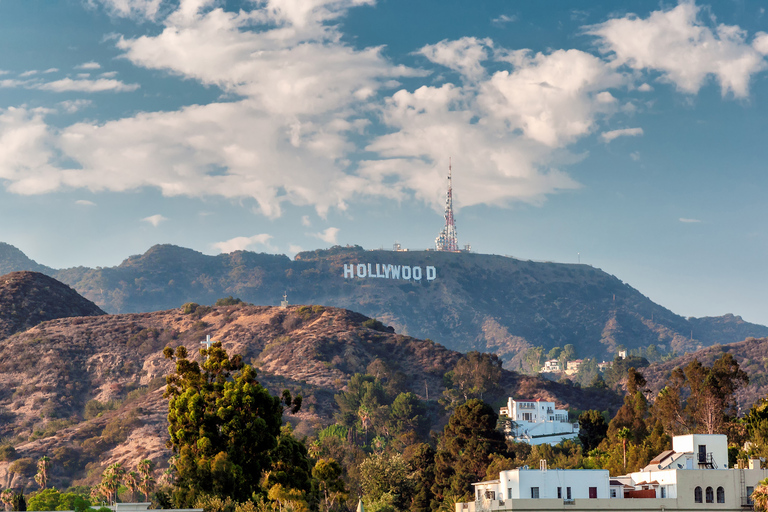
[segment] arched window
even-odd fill
[[[725,494],[724,489],[722,486],[718,487],[716,492],[717,494],[717,503],[725,503]]]
[[[706,490],[706,503],[714,503],[714,493],[712,487],[707,487]]]
[[[702,491],[701,487],[697,486],[694,491],[694,497],[695,503],[702,503]]]

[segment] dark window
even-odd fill
[[[754,487],[752,486],[747,486],[746,489],[746,493],[748,498],[748,502],[751,506],[753,503],[752,495],[754,491]]]
[[[694,497],[695,503],[702,503],[702,491],[701,487],[697,486],[694,491]]]
[[[558,499],[562,499],[562,487],[557,487],[557,497]]]
[[[597,497],[597,487],[589,487],[589,498],[592,499],[596,499]]]
[[[665,487],[661,487],[661,498],[666,498],[666,489]]]
[[[714,503],[714,493],[712,487],[708,487],[707,486],[705,495],[706,497],[706,503]]]
[[[717,503],[725,503],[725,495],[724,488],[721,486],[717,488]]]
[[[539,497],[539,487],[531,487],[531,498],[534,499],[538,499]]]
[[[571,487],[566,487],[566,499],[571,500],[572,498]]]
[[[706,463],[706,445],[698,445],[698,462],[704,464],[702,463]]]
[[[477,501],[480,501],[482,498],[481,490],[478,489],[477,492]]]
[[[491,499],[491,500],[495,499],[495,491],[487,490],[485,492],[485,499]]]
[[[508,499],[512,499],[512,488],[508,488]]]
[[[611,498],[615,498],[617,497],[617,493],[616,489],[611,489],[610,492],[610,496]]]

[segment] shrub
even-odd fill
[[[8,474],[17,474],[25,476],[32,476],[36,471],[36,465],[35,461],[31,458],[26,457],[17,460],[10,465],[8,469]]]
[[[12,445],[8,444],[4,444],[0,446],[0,461],[10,461],[16,458],[17,453],[15,449]]]
[[[196,311],[199,306],[199,304],[193,302],[189,302],[182,305],[181,310],[182,314],[188,314],[186,315],[192,314]]]
[[[372,329],[377,331],[384,332],[394,333],[394,328],[387,326],[378,320],[374,318],[370,318],[362,323],[362,326],[366,328]]]
[[[225,298],[221,298],[216,301],[214,305],[217,306],[231,306],[245,303],[239,298],[233,298],[231,295]]]

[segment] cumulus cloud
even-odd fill
[[[146,222],[150,224],[155,227],[158,227],[160,223],[165,221],[169,219],[159,214],[156,214],[142,219],[142,221]]]
[[[68,113],[74,113],[82,109],[91,105],[93,101],[82,99],[76,100],[69,100],[63,101],[58,104],[62,110]]]
[[[690,218],[679,218],[679,221],[683,223],[700,223],[701,221],[702,220]]]
[[[713,27],[707,26],[699,17],[700,8],[692,1],[683,1],[672,9],[655,11],[645,19],[631,15],[614,19],[589,27],[587,32],[598,37],[601,50],[611,55],[614,66],[626,66],[638,70],[657,70],[665,80],[674,84],[679,90],[692,94],[697,93],[709,76],[713,76],[719,84],[723,95],[731,92],[737,97],[747,97],[751,77],[766,68],[763,51],[768,45],[760,34],[755,40],[754,46],[748,43],[746,31],[737,26],[719,24]]]
[[[321,240],[329,244],[333,245],[337,244],[337,239],[339,231],[339,228],[334,227],[330,227],[318,233],[311,233],[311,237],[312,236]]]
[[[433,45],[426,45],[418,51],[432,62],[445,66],[471,79],[481,78],[485,71],[480,63],[488,58],[487,48],[492,48],[494,43],[489,39],[478,39],[474,37],[464,37],[460,39],[451,41],[445,40]]]
[[[273,252],[277,249],[269,243],[273,236],[265,233],[248,237],[236,237],[225,241],[213,243],[212,247],[218,250],[222,253],[229,253],[237,251],[243,251],[256,246],[261,246]]]
[[[638,127],[639,128],[630,128],[620,129],[609,131],[604,132],[600,135],[604,142],[610,142],[615,139],[619,137],[630,136],[639,136],[644,134],[643,129]]]
[[[517,21],[517,16],[513,15],[509,15],[503,14],[493,19],[492,18],[491,23],[499,25],[510,23]]]
[[[83,199],[75,201],[75,204],[82,206],[94,206],[97,204],[93,202],[88,200],[81,200]]]
[[[642,83],[637,89],[638,91],[643,92],[650,92],[654,90],[652,86],[651,86],[647,83]]]
[[[57,92],[70,92],[74,91],[81,92],[102,92],[106,91],[119,92],[127,92],[134,91],[139,88],[139,84],[126,84],[118,80],[101,78],[96,80],[80,79],[74,80],[70,78],[63,79],[36,85],[35,87],[39,89]]]

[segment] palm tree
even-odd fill
[[[138,469],[140,476],[138,483],[139,490],[145,495],[145,501],[149,501],[149,494],[154,490],[155,480],[152,474],[155,464],[150,459],[144,459],[138,463]]]
[[[631,430],[627,427],[622,427],[617,433],[617,438],[622,440],[623,454],[623,469],[626,473],[626,445],[627,441],[632,435]]]
[[[38,461],[37,466],[38,472],[35,476],[35,482],[39,485],[41,489],[45,489],[47,484],[48,478],[49,470],[51,466],[51,462],[50,458],[46,456],[42,456]]]
[[[130,490],[131,496],[131,502],[135,502],[135,495],[140,485],[141,479],[140,474],[134,471],[126,473],[124,480],[125,485]]]
[[[103,474],[101,485],[100,485],[102,492],[110,502],[116,502],[117,496],[117,491],[125,473],[125,471],[121,463],[114,463],[107,468]]]

